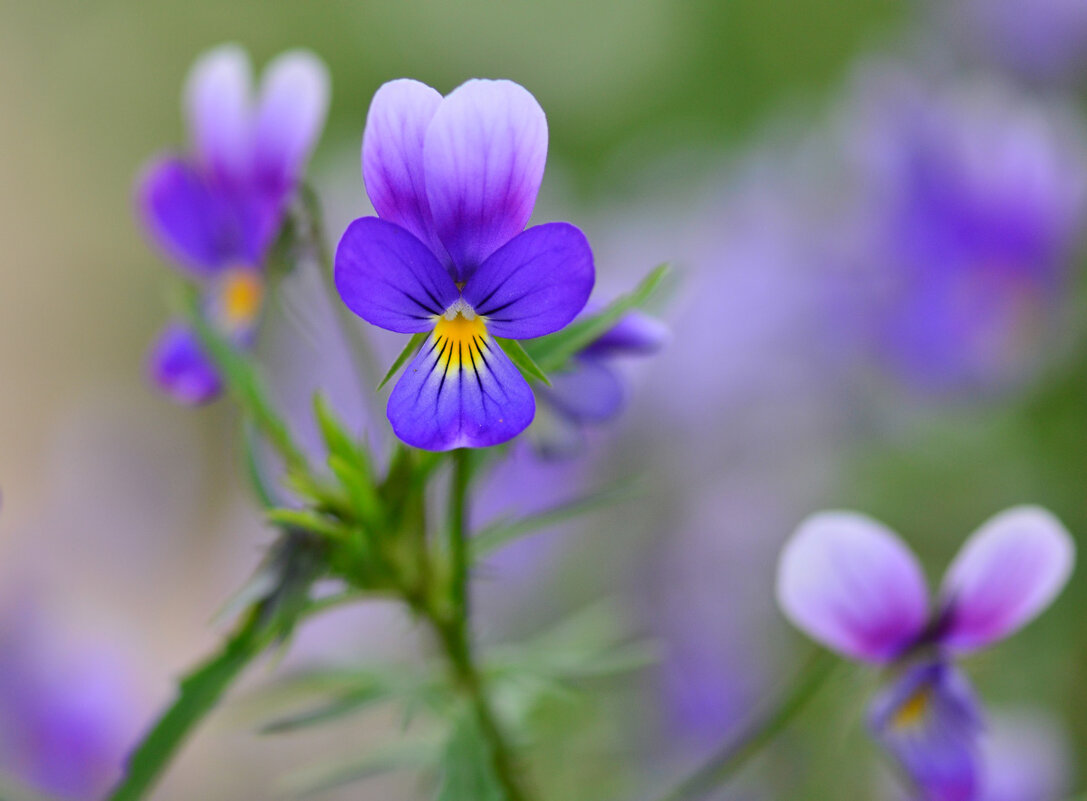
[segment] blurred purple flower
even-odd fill
[[[288,205],[301,180],[305,164],[323,126],[328,102],[328,76],[317,57],[302,51],[286,52],[268,65],[256,101],[253,97],[248,57],[238,46],[226,45],[201,56],[190,72],[184,96],[193,150],[190,155],[165,155],[148,164],[139,180],[138,203],[141,220],[155,243],[193,278],[204,286],[206,311],[212,323],[238,344],[250,345],[255,335],[264,293],[263,269],[267,253],[279,233]],[[173,322],[153,346],[148,367],[154,382],[180,403],[195,404],[213,399],[221,389],[219,377],[188,326]]]
[[[858,154],[861,171],[857,217],[870,228],[857,259],[873,281],[875,338],[909,378],[931,388],[989,388],[1015,381],[1038,356],[1044,336],[1053,333],[1052,317],[1067,278],[1084,213],[1084,140],[1077,124],[1059,108],[1043,107],[996,86],[979,84],[933,89],[912,75],[884,68],[864,73],[858,106],[845,121],[847,153]]]
[[[368,114],[362,149],[363,175],[368,194],[380,217],[357,218],[343,235],[336,252],[335,285],[348,308],[373,325],[400,333],[430,334],[397,383],[389,399],[388,416],[396,435],[409,445],[430,450],[489,446],[508,441],[527,427],[536,412],[532,390],[494,338],[526,339],[545,335],[566,326],[585,305],[594,281],[593,256],[582,231],[567,223],[549,223],[524,229],[534,207],[546,160],[547,126],[543,111],[530,93],[511,81],[471,80],[445,97],[418,81],[403,79],[385,84],[375,95]]]
[[[992,62],[999,64],[1019,75],[1034,81],[1056,81],[1073,76],[1087,61],[1087,5],[1080,0],[956,0],[945,9],[951,16],[950,23],[965,46]]]
[[[34,615],[9,619],[0,637],[0,760],[0,771],[38,790],[65,799],[88,801],[102,796],[119,775],[123,759],[133,736],[136,708],[122,665],[104,649],[75,651],[47,640],[45,630]]]
[[[791,622],[814,639],[849,658],[872,663],[902,665],[920,648],[937,654],[907,669],[899,680],[873,703],[870,720],[874,733],[928,798],[966,801],[977,797],[980,712],[967,683],[948,663],[949,659],[978,650],[1010,635],[1044,611],[1070,578],[1074,560],[1074,543],[1054,516],[1037,507],[1016,507],[995,516],[969,538],[945,575],[938,605],[930,609],[924,576],[914,555],[898,537],[876,521],[853,512],[825,512],[805,520],[784,548],[779,561],[777,592],[780,608]]]
[[[663,323],[638,311],[627,314],[607,332],[574,356],[568,369],[550,375],[551,387],[540,387],[538,394],[543,406],[550,414],[537,416],[537,425],[533,429],[537,451],[546,458],[560,458],[580,452],[584,445],[583,426],[607,422],[620,413],[625,401],[625,386],[611,363],[619,357],[645,355],[656,352],[668,340],[669,332]]]

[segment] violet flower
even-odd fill
[[[641,312],[633,311],[624,316],[608,331],[574,356],[568,368],[550,375],[551,386],[539,388],[539,398],[551,413],[536,439],[537,450],[546,458],[567,456],[580,451],[584,442],[583,426],[603,423],[618,416],[625,402],[625,386],[613,366],[614,360],[620,357],[646,355],[656,352],[668,339],[670,333],[663,323]]]
[[[248,57],[239,47],[227,44],[200,57],[190,72],[183,98],[192,142],[192,154],[160,156],[145,169],[138,186],[139,215],[153,240],[185,273],[203,286],[208,319],[237,345],[252,345],[264,296],[264,260],[280,231],[288,205],[302,178],[306,162],[322,128],[328,104],[328,78],[323,63],[303,50],[283,53],[267,66],[258,94],[254,99]],[[149,370],[154,382],[180,403],[195,404],[213,399],[222,388],[219,376],[188,326],[174,321],[158,339],[150,355]]]
[[[1073,117],[1057,106],[1049,107],[997,85],[976,82],[937,88],[906,71],[885,67],[868,76],[862,88],[859,115],[848,120],[850,153],[861,153],[861,216],[870,215],[871,239],[858,261],[869,268],[881,296],[873,313],[876,337],[904,376],[931,389],[992,389],[1016,383],[1036,362],[1058,329],[1054,325],[1082,231],[1086,170],[1082,156],[1083,136]]]
[[[966,679],[953,667],[952,659],[979,650],[1014,633],[1048,607],[1070,577],[1074,560],[1074,543],[1054,516],[1037,507],[1016,507],[995,516],[970,537],[945,575],[938,603],[931,609],[922,568],[907,546],[886,527],[863,515],[846,511],[817,514],[801,525],[781,553],[777,581],[778,603],[788,619],[815,640],[851,659],[903,669],[898,677],[871,705],[870,722],[874,735],[925,795],[940,801],[969,801],[977,796],[979,781],[979,740],[982,728],[980,707]]]
[[[593,255],[581,230],[567,223],[549,223],[523,230],[533,209],[546,161],[547,127],[543,111],[529,92],[511,81],[470,80],[445,97],[418,81],[403,79],[384,84],[375,95],[368,114],[362,149],[363,179],[378,217],[357,218],[343,234],[335,258],[335,285],[348,308],[371,324],[400,333],[431,333],[390,394],[387,413],[395,434],[409,445],[430,450],[490,446],[510,440],[530,424],[535,413],[534,393],[494,338],[526,339],[549,334],[567,325],[585,305],[594,282]]]

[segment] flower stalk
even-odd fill
[[[818,649],[809,658],[789,688],[775,705],[750,723],[739,736],[724,745],[690,775],[662,797],[659,801],[695,801],[706,796],[713,790],[727,783],[752,759],[761,753],[796,719],[827,681],[837,663],[830,653]]]

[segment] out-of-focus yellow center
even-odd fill
[[[248,327],[254,323],[260,311],[264,293],[263,279],[258,272],[252,269],[238,268],[229,270],[222,276],[219,288],[217,309],[224,329],[231,330]]]
[[[488,348],[486,322],[461,301],[457,301],[459,305],[454,305],[443,315],[437,319],[434,330],[435,346],[438,352],[438,360],[444,370],[459,369],[462,364],[473,369],[482,362],[482,351]]]
[[[930,695],[927,687],[918,690],[904,702],[894,715],[893,724],[895,728],[902,729],[914,727],[922,721],[928,709],[930,701]]]

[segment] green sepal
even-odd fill
[[[404,348],[377,387],[378,392],[390,381],[407,361],[419,348],[431,332],[420,332],[413,335],[405,348]]]
[[[540,368],[524,348],[519,341],[495,337],[496,341],[526,379],[538,381],[550,387],[551,383],[544,371]]]

